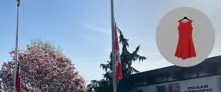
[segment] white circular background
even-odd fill
[[[157,46],[160,52],[166,60],[167,59],[170,63],[183,67],[188,67],[196,65],[200,63],[206,59],[208,57],[212,50],[214,45],[215,39],[215,32],[212,24],[208,17],[205,14],[198,10],[191,8],[187,7],[183,7],[171,11],[166,14],[162,19],[159,24],[157,28],[156,37]],[[175,53],[177,45],[179,35],[178,34],[178,21],[184,17],[186,17],[185,16],[192,20],[193,32],[193,36],[192,34],[193,39],[193,43],[195,47],[196,55],[196,57],[191,58],[183,60],[179,58],[175,57]]]

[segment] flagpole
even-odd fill
[[[14,74],[14,85],[13,92],[16,92],[16,75],[18,64],[18,44],[19,36],[18,38],[19,34],[18,36],[19,30],[19,22],[20,8],[20,2],[18,2],[17,5],[17,21],[16,34],[16,40],[15,53],[15,61]]]
[[[115,41],[114,36],[114,28],[115,30],[114,26],[115,27],[114,12],[114,2],[115,1],[111,0],[111,20],[112,34],[112,66],[113,70],[112,68],[113,74],[113,92],[117,92],[116,76],[116,61],[115,56],[114,41]]]

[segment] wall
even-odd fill
[[[155,85],[151,86],[147,86],[136,88],[138,89],[142,89],[143,91],[144,92],[157,92],[156,87]],[[132,92],[136,92],[136,89],[132,91]]]
[[[193,79],[181,81],[167,83],[154,85],[139,87],[136,89],[142,89],[143,91],[144,92],[157,92],[157,86],[166,85],[177,83],[180,85],[180,92],[221,92],[221,79],[219,76],[211,76],[213,77],[208,77]],[[132,91],[132,92],[136,92],[134,91],[136,90]],[[220,80],[218,80],[219,78]],[[178,90],[177,92],[179,92]]]
[[[218,76],[214,76],[212,77],[208,77],[196,79],[188,80],[180,82],[181,90],[181,92],[196,92],[194,91],[198,92],[202,92],[200,91],[205,92],[220,92],[218,91],[218,87],[217,80],[218,82],[217,77]]]

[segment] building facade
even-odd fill
[[[132,86],[133,88],[132,92],[221,92],[221,56],[217,56],[215,57],[207,58],[205,61],[200,64],[196,66],[190,67],[185,67],[171,66],[163,68],[135,74],[131,76],[127,79]]]

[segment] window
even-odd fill
[[[199,77],[204,76],[210,75],[211,74],[207,71],[209,70],[204,68],[203,70],[199,72]]]
[[[157,92],[168,92],[167,89],[168,88],[164,85],[160,85],[162,86],[157,86]]]
[[[218,73],[221,73],[221,67],[218,67]]]
[[[174,83],[172,84],[168,84],[157,86],[157,92],[180,92],[180,84],[178,83]]]
[[[168,81],[171,81],[178,80],[172,77],[170,77],[169,76]]]
[[[218,88],[219,92],[221,91],[221,77],[219,77],[217,78],[218,84]]]
[[[133,86],[135,87],[144,85],[148,84],[146,82],[142,80],[143,81],[138,81],[134,82]]]
[[[136,89],[135,92],[143,92],[143,90],[141,89]]]
[[[173,83],[175,84],[170,84],[171,90],[168,92],[180,92],[180,84],[178,83]]]
[[[167,81],[167,77],[159,77],[155,79],[155,82],[159,83],[162,82],[166,82]]]
[[[193,78],[197,77],[197,73],[186,73],[183,75],[185,76],[183,77],[188,79],[189,78]]]

